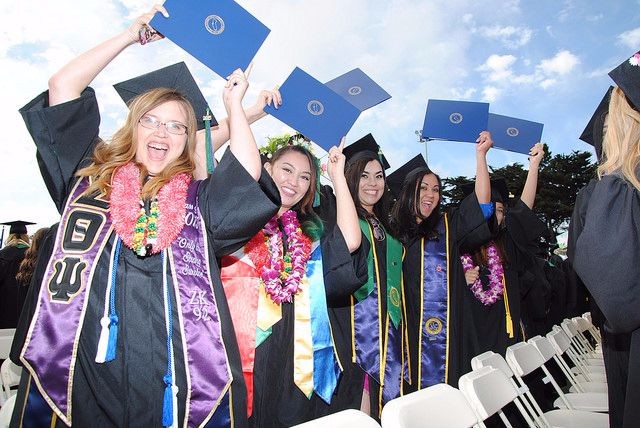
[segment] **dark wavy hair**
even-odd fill
[[[373,210],[374,214],[383,225],[386,230],[390,231],[389,216],[389,211],[390,203],[388,194],[386,190],[386,175],[384,169],[380,160],[376,154],[372,152],[364,152],[359,157],[348,164],[345,170],[345,177],[359,216],[364,219],[368,216],[368,212],[363,208],[359,198],[359,186],[362,175],[368,163],[375,160],[380,164],[385,181],[385,185],[383,190],[383,194],[379,201],[374,205]]]
[[[309,188],[303,198],[291,209],[299,213],[299,219],[301,227],[305,234],[313,240],[319,239],[322,235],[324,229],[321,219],[314,211],[313,206],[319,175],[319,162],[315,156],[307,149],[300,145],[287,145],[277,150],[268,161],[272,165],[285,154],[291,152],[296,152],[302,154],[309,160],[311,175]]]
[[[429,238],[436,237],[438,234],[435,228],[442,216],[442,197],[441,194],[437,205],[432,212],[427,218],[422,217],[416,202],[418,200],[420,191],[420,183],[425,175],[433,174],[437,179],[440,189],[442,189],[441,178],[427,167],[423,167],[412,170],[405,178],[400,194],[392,210],[390,224],[392,232],[405,246],[415,239],[423,237]],[[420,218],[423,220],[419,224],[416,218]]]
[[[40,248],[47,231],[50,230],[47,228],[41,228],[35,232],[32,238],[30,247],[26,250],[25,255],[19,266],[18,271],[16,275],[16,279],[19,285],[23,286],[27,286],[29,285],[34,272],[35,266],[37,261]]]

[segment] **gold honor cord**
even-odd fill
[[[512,318],[510,313],[510,309],[508,299],[506,283],[504,273],[502,278],[503,288],[503,293],[504,301],[506,316],[506,331],[509,336],[509,338],[513,338],[514,336],[513,323]]]

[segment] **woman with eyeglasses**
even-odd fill
[[[459,209],[443,213],[441,209],[441,179],[422,162],[422,166],[405,165],[389,176],[388,183],[393,182],[397,198],[391,216],[391,228],[406,248],[403,263],[403,282],[408,355],[406,361],[404,393],[415,391],[439,383],[446,383],[456,386],[460,376],[471,370],[470,363],[476,349],[474,331],[462,293],[467,292],[462,266],[459,259],[461,247],[472,242],[482,243],[491,234],[487,221],[491,214],[489,175],[485,156],[493,143],[489,132],[483,131],[477,140],[476,149],[476,180],[474,192],[462,201]]]
[[[345,148],[344,152],[347,157],[346,178],[358,215],[360,228],[369,247],[367,258],[368,281],[354,293],[345,297],[340,304],[331,309],[339,327],[333,331],[345,365],[337,399],[346,407],[360,409],[379,420],[383,404],[400,395],[402,366],[402,348],[404,327],[401,310],[402,292],[401,282],[402,266],[402,244],[389,233],[388,217],[390,203],[385,181],[385,159],[379,155],[379,147],[374,138],[369,134]]]
[[[295,425],[346,408],[341,397],[349,357],[342,354],[335,335],[340,335],[332,315],[333,308],[362,285],[366,280],[366,245],[361,245],[361,234],[354,205],[351,199],[344,175],[343,140],[340,146],[330,148],[327,169],[334,190],[323,188],[322,203],[329,204],[326,210],[332,211],[331,219],[321,219],[318,215],[320,165],[303,138],[293,139],[276,137],[272,142],[265,167],[279,189],[282,201],[278,212],[244,247],[233,254],[223,257],[221,274],[232,315],[241,355],[249,399],[246,411],[251,426],[263,428]]]
[[[241,104],[249,83],[241,69],[231,73],[223,91],[223,100],[228,116],[230,147],[211,177],[201,181],[195,179],[196,114],[186,96],[171,88],[156,88],[135,97],[125,123],[107,144],[98,138],[100,115],[91,82],[123,49],[139,41],[141,31],[157,11],[168,16],[163,6],[156,6],[127,29],[69,62],[49,79],[49,89],[20,110],[35,142],[43,176],[62,215],[51,253],[39,259],[47,263],[35,311],[20,357],[30,377],[20,388],[13,424],[41,426],[246,426],[246,397],[238,350],[216,258],[232,252],[249,240],[276,212],[281,201],[271,178],[263,172],[257,148]]]

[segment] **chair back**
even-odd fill
[[[19,385],[22,368],[14,363],[9,359],[5,359],[0,367],[0,375],[2,382],[3,390],[5,398],[7,399],[16,392],[10,388]]]
[[[537,351],[533,345],[525,342],[522,342],[509,346],[506,351],[506,360],[515,375],[522,377],[530,373],[544,364],[544,360],[541,354]]]
[[[517,396],[517,392],[504,373],[497,369],[490,367],[484,367],[463,375],[459,380],[459,387],[481,420],[485,420],[489,417],[498,412],[506,405],[514,400]]]
[[[475,357],[471,361],[472,369],[475,370],[487,366],[492,367],[501,371],[509,378],[513,377],[513,373],[511,369],[508,364],[502,356],[492,351],[488,351]]]
[[[9,358],[11,347],[15,333],[15,328],[8,329],[0,329],[0,360],[7,359]]]
[[[536,336],[532,338],[527,341],[534,346],[542,356],[545,362],[546,362],[553,358],[556,354],[554,347],[546,337]]]
[[[437,384],[389,401],[383,408],[381,418],[382,428],[409,428],[435,427],[468,428],[478,423],[478,419],[470,405],[461,391],[447,384]]]
[[[353,428],[357,427],[368,428],[380,428],[380,425],[372,418],[363,412],[353,409],[349,409],[338,412],[291,427],[292,428]]]

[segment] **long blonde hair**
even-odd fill
[[[111,189],[111,179],[115,169],[130,162],[135,162],[137,146],[137,128],[140,118],[148,112],[161,104],[171,101],[176,101],[180,103],[187,118],[187,142],[182,154],[159,174],[145,181],[148,173],[144,165],[136,163],[141,171],[140,178],[142,186],[141,197],[145,199],[155,196],[162,186],[177,174],[186,172],[192,175],[195,169],[195,146],[197,126],[195,114],[192,106],[184,95],[170,88],[157,88],[146,92],[136,97],[129,106],[129,114],[123,127],[116,131],[109,143],[99,142],[94,151],[92,164],[78,171],[77,175],[83,177],[91,177],[92,181],[85,193],[92,194],[97,192],[109,198]]]
[[[618,171],[640,192],[640,180],[637,174],[637,169],[640,162],[640,113],[631,106],[620,88],[615,88],[612,93],[609,108],[606,132],[603,141],[603,155],[604,159],[597,171],[600,178],[604,175]]]

